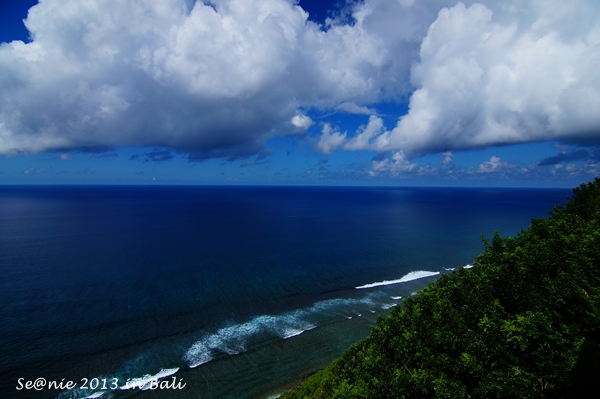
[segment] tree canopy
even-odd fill
[[[556,206],[547,219],[532,219],[531,226],[514,237],[503,238],[496,232],[491,240],[483,238],[485,249],[476,259],[472,269],[461,269],[441,277],[391,311],[386,318],[381,317],[372,328],[370,336],[354,345],[328,367],[285,394],[281,398],[545,398],[584,397],[587,391],[598,392],[600,387],[600,233],[600,178],[579,186],[564,207]]]

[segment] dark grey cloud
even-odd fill
[[[273,154],[273,150],[269,148],[268,148],[259,152],[257,156],[257,160],[263,160],[267,158],[269,156]]]
[[[579,149],[581,150],[570,151],[572,152],[561,153],[554,156],[549,157],[539,162],[538,166],[545,166],[554,165],[558,164],[562,162],[568,162],[581,160],[585,160],[590,159],[591,155],[587,150]]]
[[[261,151],[257,154],[255,158],[251,159],[247,159],[242,162],[241,167],[245,167],[263,164],[265,163],[265,159],[272,155],[273,154],[273,150],[269,148],[268,148]]]
[[[174,158],[174,155],[168,150],[153,150],[155,151],[146,152],[144,153],[145,157],[145,161],[157,162],[161,162],[170,160]]]
[[[173,154],[170,150],[166,149],[153,149],[155,150],[145,152],[142,154],[134,154],[130,156],[129,160],[138,160],[144,162],[162,162],[170,160],[174,158]]]

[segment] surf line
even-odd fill
[[[355,289],[363,289],[395,284],[402,283],[415,280],[422,278],[438,275],[440,274],[440,272],[422,271],[414,271],[407,274],[400,279],[392,280],[387,280],[379,282],[376,282],[360,286],[355,287]]]

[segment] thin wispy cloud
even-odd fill
[[[118,153],[114,153],[110,152],[112,153],[106,153],[92,154],[90,157],[90,158],[95,159],[103,159],[107,160],[116,158],[118,157]]]
[[[52,169],[51,166],[44,166],[46,167],[36,168],[30,168],[24,171],[23,170],[23,174],[30,175],[28,174],[35,175],[42,173],[48,172]]]

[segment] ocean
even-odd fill
[[[529,225],[531,217],[544,217],[556,205],[564,205],[572,190],[558,189],[192,186],[0,186],[0,398],[237,398],[271,398],[307,375],[325,366],[351,344],[365,337],[378,318],[442,274],[471,264],[483,248],[480,234],[491,237],[495,229],[503,236],[513,236]]]

